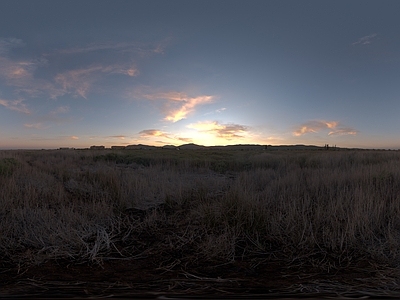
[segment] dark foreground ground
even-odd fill
[[[156,299],[289,299],[299,298],[304,299],[373,299],[400,298],[400,294],[395,277],[390,278],[385,275],[386,285],[382,282],[383,275],[379,276],[376,272],[370,273],[367,262],[360,263],[359,268],[340,271],[329,274],[313,273],[313,269],[290,269],[278,263],[267,263],[252,270],[248,269],[246,262],[238,262],[217,266],[200,268],[194,273],[176,269],[159,268],[156,259],[149,258],[145,259],[115,260],[104,261],[100,264],[90,265],[71,265],[65,262],[49,262],[39,266],[35,266],[24,269],[12,268],[2,268],[0,298],[5,299],[13,299],[30,298],[38,299],[71,298],[77,299],[81,298]]]
[[[336,298],[341,299],[366,298],[371,299],[400,298],[400,152],[396,151],[204,151],[8,151],[0,152],[0,299],[105,298],[134,299],[229,299]]]

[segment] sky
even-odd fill
[[[400,0],[338,0],[144,0],[1,0],[0,5],[0,149],[51,148],[144,144],[160,146],[193,143],[204,145],[260,144],[265,145],[334,145],[341,147],[400,149],[400,143]]]

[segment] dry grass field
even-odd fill
[[[341,150],[337,151],[304,151],[160,150],[66,150],[0,151],[0,279],[4,284],[0,296],[20,292],[17,285],[46,290],[55,282],[76,291],[85,290],[81,284],[102,282],[126,292],[130,289],[136,292],[161,291],[188,293],[296,292],[309,293],[325,292],[348,293],[358,291],[399,291],[400,249],[400,151]]]

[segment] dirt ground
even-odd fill
[[[0,280],[1,284],[0,293],[0,298],[77,298],[120,298],[151,299],[194,298],[198,299],[207,298],[261,298],[265,299],[284,298],[321,298],[326,297],[353,298],[366,297],[370,299],[392,297],[400,297],[400,290],[394,277],[367,271],[363,268],[349,270],[327,274],[314,273],[312,269],[289,269],[284,265],[277,263],[267,263],[260,265],[255,269],[249,267],[247,262],[235,262],[219,266],[208,266],[200,267],[191,272],[172,266],[168,268],[158,266],[157,259],[148,259],[112,260],[105,260],[100,263],[89,265],[78,265],[65,262],[48,262],[41,265],[24,268],[5,266],[1,267]]]

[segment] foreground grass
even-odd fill
[[[150,252],[154,263],[168,271],[176,269],[191,270],[246,260],[248,272],[254,271],[271,262],[278,261],[290,268],[312,268],[315,272],[328,273],[364,266],[381,270],[396,270],[400,268],[400,151],[294,151],[280,152],[187,150],[183,151],[158,150],[146,151],[67,151],[56,150],[52,151],[0,151],[0,257],[11,264],[29,266],[55,260],[68,260],[76,264],[90,262],[101,264],[106,260],[147,257]]]

